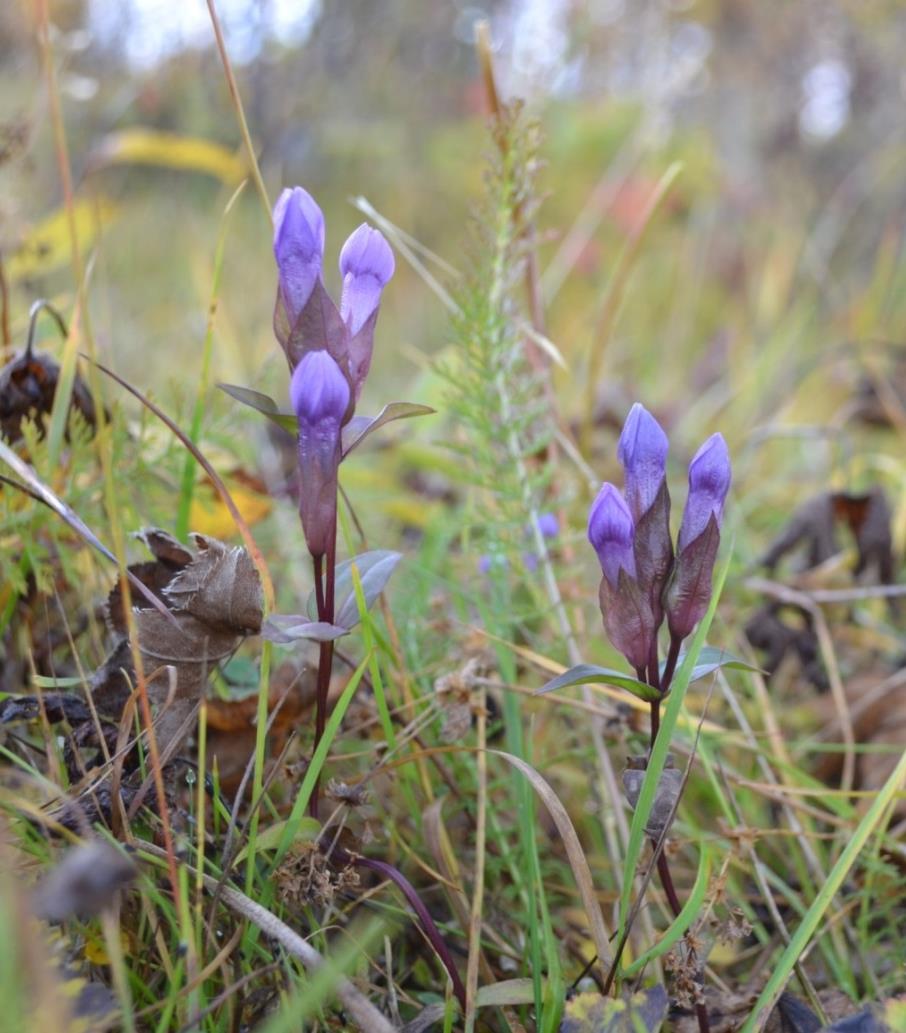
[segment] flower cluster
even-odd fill
[[[370,366],[374,332],[382,291],[394,273],[393,253],[381,233],[364,223],[345,242],[338,260],[343,281],[339,310],[322,283],[325,231],[324,216],[314,199],[300,186],[284,190],[274,208],[274,249],[279,279],[273,327],[291,367],[290,397],[299,425],[298,451],[301,480],[300,515],[309,550],[315,558],[327,554],[335,534],[338,466],[342,458],[342,428],[352,417]]]
[[[672,642],[677,644],[690,634],[707,609],[711,594],[712,572],[719,544],[724,504],[731,482],[731,468],[727,446],[721,434],[713,434],[699,449],[689,466],[689,490],[674,553],[669,523],[670,499],[666,481],[666,465],[669,443],[662,427],[638,402],[631,409],[619,439],[618,455],[625,472],[625,496],[612,484],[604,483],[589,513],[588,536],[597,553],[603,573],[599,595],[604,625],[609,637],[642,678],[656,670],[658,654],[657,635],[665,616]]]

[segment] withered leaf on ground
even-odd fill
[[[31,905],[38,916],[50,922],[61,922],[73,916],[86,917],[93,916],[112,903],[116,893],[130,884],[138,873],[133,860],[111,843],[101,840],[94,840],[70,849],[60,862],[34,888]]]
[[[24,420],[51,413],[60,372],[60,365],[47,353],[27,351],[8,362],[0,371],[0,434],[13,445],[21,438],[21,427]],[[79,411],[91,427],[95,427],[95,410],[91,395],[83,380],[77,374],[73,385],[71,407]]]
[[[609,998],[593,992],[577,994],[567,1002],[558,1033],[656,1033],[666,1017],[669,1003],[666,989],[660,984],[624,998]]]
[[[149,607],[137,593],[132,594],[132,613],[159,748],[166,759],[176,755],[194,728],[193,718],[214,668],[233,654],[246,636],[260,630],[263,617],[263,602],[258,574],[246,550],[200,535],[192,535],[192,547],[184,546],[163,530],[149,529],[139,535],[155,558],[129,569],[170,606],[166,614]],[[107,658],[89,680],[89,689],[106,738],[118,728],[136,681],[120,585],[115,586],[108,600],[108,621],[117,641]],[[52,722],[68,718],[74,732],[66,747],[71,769],[78,773],[81,764],[70,754],[82,747],[99,747],[94,720],[80,694],[45,694],[45,711]],[[6,704],[6,719],[29,719],[40,715],[38,700],[17,699]],[[109,800],[101,785],[91,785],[91,801]],[[124,770],[128,773],[135,764],[127,757]]]
[[[867,570],[882,584],[893,582],[895,566],[891,525],[892,516],[890,504],[882,487],[876,484],[866,493],[826,492],[809,499],[798,508],[762,557],[761,564],[773,572],[782,559],[798,549],[804,550],[804,569],[811,569],[825,562],[841,549],[836,529],[842,524],[852,533],[857,549],[857,562],[853,573],[860,578]]]

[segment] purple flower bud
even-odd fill
[[[548,512],[540,514],[537,519],[537,527],[543,537],[548,538],[556,537],[559,533],[559,522],[557,516],[553,513]]]
[[[478,569],[480,573],[487,575],[493,570],[504,571],[508,566],[508,562],[506,557],[498,553],[493,554],[483,554],[479,557],[478,564]]]
[[[394,274],[395,264],[392,249],[379,231],[364,223],[353,232],[344,245],[340,255],[339,265],[343,283],[340,307],[340,313],[352,336],[356,335],[378,308],[382,291]]]
[[[721,433],[715,433],[700,447],[689,466],[689,490],[679,533],[678,544],[680,552],[704,532],[712,515],[720,527],[724,504],[731,482],[731,467],[727,445]]]
[[[323,556],[328,550],[335,534],[338,468],[342,458],[341,428],[350,400],[350,386],[335,360],[324,350],[315,350],[305,354],[293,372],[290,385],[290,397],[299,421],[298,458],[300,477],[299,509],[303,529],[308,547],[313,556]]]
[[[612,586],[617,587],[621,568],[631,577],[635,578],[636,570],[633,546],[635,528],[631,513],[621,494],[613,484],[604,483],[589,512],[588,538],[597,553],[604,575]]]
[[[626,498],[634,520],[638,522],[654,502],[664,478],[669,444],[666,434],[651,414],[639,403],[635,403],[629,412],[618,443],[618,457],[625,469]]]
[[[349,405],[350,389],[346,379],[334,359],[324,350],[307,352],[293,372],[289,391],[292,405],[301,424],[312,426],[325,422],[334,422],[338,429]]]
[[[286,188],[280,195],[273,212],[274,230],[273,248],[278,268],[281,294],[291,328],[296,321],[309,299],[322,270],[325,233],[323,213],[313,199],[302,187]]]

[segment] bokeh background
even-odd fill
[[[867,376],[889,379],[904,316],[903,229],[906,212],[905,9],[894,0],[768,4],[752,0],[586,0],[415,3],[404,0],[220,0],[217,7],[270,198],[285,184],[302,183],[320,200],[328,221],[327,278],[336,286],[336,256],[346,235],[363,217],[350,200],[361,195],[392,223],[460,270],[469,270],[473,214],[490,145],[474,46],[475,21],[489,19],[503,96],[524,98],[544,130],[539,234],[548,334],[570,367],[555,378],[565,416],[578,417],[589,353],[599,344],[601,302],[659,180],[674,161],[683,165],[638,251],[601,368],[599,425],[616,428],[632,398],[642,398],[691,450],[718,422],[734,443],[744,518],[772,523],[775,504],[833,484],[851,489],[880,476],[893,491],[902,539],[902,472],[866,439],[853,444],[844,425]],[[53,0],[51,45],[77,199],[84,206],[83,245],[92,262],[89,296],[96,344],[121,373],[184,417],[197,390],[217,240],[227,232],[211,376],[270,390],[282,400],[286,378],[270,330],[274,277],[267,212],[250,185],[226,221],[223,210],[245,168],[241,139],[204,0]],[[9,288],[14,343],[21,342],[29,301],[44,295],[70,306],[74,296],[60,172],[33,5],[11,0],[0,9],[0,247]],[[434,401],[429,360],[449,345],[448,312],[422,279],[403,259],[382,311],[376,362],[365,402],[373,407],[401,395]],[[134,161],[126,141],[135,130],[171,133],[223,147],[209,162],[194,156],[183,169],[165,146]],[[221,398],[208,432],[235,429],[235,413]],[[598,441],[602,478],[610,475],[612,433]],[[248,458],[254,439],[230,444]],[[443,420],[418,434],[443,436]]]

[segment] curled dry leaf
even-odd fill
[[[894,580],[894,564],[891,507],[883,488],[877,485],[865,493],[825,492],[808,500],[797,509],[763,556],[760,563],[772,572],[783,558],[799,550],[804,552],[804,569],[811,569],[825,562],[841,549],[836,530],[841,524],[850,530],[857,548],[857,562],[853,573],[859,578],[866,574],[881,583],[888,584]]]
[[[21,438],[21,427],[24,420],[49,414],[52,409],[61,367],[50,355],[40,352],[25,352],[9,361],[0,371],[0,434],[13,445]],[[79,411],[90,427],[94,428],[96,420],[94,404],[90,392],[81,377],[77,373],[73,386],[70,408]]]
[[[680,793],[682,784],[682,772],[673,766],[672,758],[669,754],[659,780],[653,804],[645,830],[653,839],[658,840],[666,831]],[[630,806],[634,809],[637,805],[645,775],[645,759],[632,759],[622,776],[624,790]]]
[[[669,1001],[666,989],[660,984],[624,998],[608,998],[592,992],[577,994],[568,1001],[558,1033],[657,1033],[667,1015]]]
[[[192,547],[184,546],[163,530],[149,529],[139,535],[155,558],[130,567],[130,574],[165,600],[169,609],[163,612],[149,606],[133,591],[131,617],[134,622],[158,743],[165,759],[175,756],[193,730],[193,717],[213,670],[233,654],[245,637],[261,630],[263,605],[259,575],[246,550],[195,533]],[[118,584],[108,597],[107,618],[116,641],[108,657],[89,680],[89,688],[109,746],[113,744],[136,681],[121,588]],[[44,713],[51,722],[66,719],[73,725],[73,739],[67,746],[98,747],[96,727],[79,693],[67,694],[45,694]],[[18,698],[6,704],[0,720],[34,719],[41,714],[40,703]],[[104,811],[109,807],[109,786],[92,784],[90,800]],[[74,782],[92,764],[87,756],[74,757],[67,751]],[[134,757],[124,763],[127,774],[134,766]],[[127,797],[131,788],[124,779],[122,790]]]

